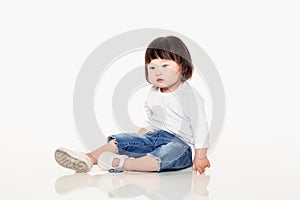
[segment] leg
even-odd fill
[[[157,159],[158,160],[159,160],[158,170],[156,171],[171,170],[176,170],[186,168],[192,166],[192,152],[190,146],[183,141],[177,137],[173,135],[170,138],[170,134],[167,132],[161,132],[161,136],[160,140],[166,144],[164,144],[159,146],[153,151],[147,154],[147,155]]]
[[[145,156],[135,159],[126,159],[125,163],[124,164],[124,169],[128,171],[158,171],[158,169],[159,161],[156,159],[150,156]]]
[[[191,149],[188,145],[183,142],[177,140],[179,139],[174,139],[171,142],[158,148],[149,154],[155,158],[159,158],[160,160],[159,167],[158,171],[169,170],[177,170],[186,168],[192,166],[192,153]]]
[[[154,150],[153,152],[149,153],[150,155],[145,156],[134,159],[126,158],[124,162],[123,169],[127,171],[143,171],[148,172],[155,171],[157,172],[162,170],[175,169],[180,169],[192,166],[191,155],[192,155],[191,150],[186,144],[182,144],[173,141]],[[120,159],[116,158],[112,162],[112,166],[115,167],[119,166]]]
[[[113,153],[116,153],[117,152],[117,148],[115,142],[115,140],[113,139],[111,140],[106,144],[89,153],[86,154],[89,158],[93,160],[93,164],[96,165],[98,162],[98,158],[101,153],[105,151],[109,151]]]
[[[119,167],[120,163],[120,159],[124,160],[124,164],[121,164],[125,170],[130,171],[158,171],[172,169],[180,169],[188,167],[192,165],[192,161],[191,157],[192,155],[190,147],[186,143],[174,136],[174,135],[164,131],[159,131],[155,133],[147,133],[143,135],[127,134],[118,135],[111,137],[115,139],[118,154],[123,154],[136,159],[124,158],[108,154],[102,156],[101,161],[109,166],[114,167]],[[105,170],[106,167],[101,167],[101,164],[99,167]],[[112,160],[108,157],[113,156]]]
[[[123,155],[126,155],[130,157],[141,157],[146,155],[146,153],[151,152],[153,149],[154,144],[156,140],[156,136],[154,133],[150,138],[147,134],[141,135],[133,133],[122,133],[120,134],[112,135],[108,137],[108,143],[95,150],[91,152],[86,154],[89,158],[93,160],[94,165],[98,163],[98,159],[100,154],[106,151]]]
[[[158,171],[158,166],[159,160],[146,155],[151,152],[155,149],[155,144],[161,144],[157,141],[159,136],[159,132],[149,132],[142,135],[129,133],[120,134],[109,136],[108,140],[113,141],[114,148],[115,152],[111,151],[110,152],[117,154],[129,156],[127,157],[128,158],[122,158],[116,155],[116,156],[108,154],[103,153],[103,148],[99,152],[98,157],[101,161],[99,167],[102,169],[107,170],[107,165],[113,167],[118,167],[120,163],[120,159],[123,160],[121,164],[125,170],[130,171]],[[112,160],[110,160],[109,156],[113,156],[116,157]],[[129,158],[136,158],[134,159],[129,159]]]
[[[105,151],[109,151],[115,153],[116,153],[116,146],[113,139],[111,141],[92,152],[86,154],[82,152],[75,151],[64,148],[58,148],[55,152],[55,158],[58,164],[66,168],[68,168],[76,171],[77,172],[83,173],[87,172],[91,170],[92,166],[98,162],[98,157],[101,153]]]
[[[150,156],[143,156],[143,157],[132,159],[129,158],[125,160],[123,168],[128,171],[158,171],[158,169],[159,161],[156,159]],[[113,166],[115,167],[119,165],[119,159],[114,159],[113,162]]]

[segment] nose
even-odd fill
[[[155,68],[155,72],[156,76],[161,75],[161,71],[162,71],[160,66],[158,66]]]

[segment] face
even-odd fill
[[[148,79],[150,83],[151,83],[156,87],[157,87],[161,88],[161,92],[169,92],[173,91],[177,89],[181,83],[181,67],[175,61],[164,59],[154,59],[148,64],[147,65],[148,75]]]

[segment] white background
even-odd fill
[[[169,29],[183,34],[197,42],[207,53],[215,64],[224,84],[226,95],[226,119],[222,136],[216,148],[210,156],[212,167],[208,172],[212,178],[209,187],[211,194],[210,199],[299,199],[299,152],[299,115],[300,111],[299,78],[299,52],[300,48],[299,7],[297,1],[288,0],[282,1],[253,0],[249,1],[187,1],[142,1],[138,0],[126,1],[0,1],[0,130],[0,153],[1,199],[71,199],[75,196],[61,196],[56,193],[53,186],[56,179],[64,174],[65,170],[55,163],[53,152],[59,145],[84,151],[77,134],[73,118],[72,102],[74,85],[78,73],[82,64],[90,53],[103,42],[115,35],[138,28],[158,28]],[[94,197],[91,190],[89,199]],[[80,198],[81,192],[76,195]]]

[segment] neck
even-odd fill
[[[182,83],[184,83],[180,81],[178,82],[177,82],[172,85],[168,87],[162,88],[160,88],[160,91],[163,93],[167,93],[175,91],[181,84]]]

